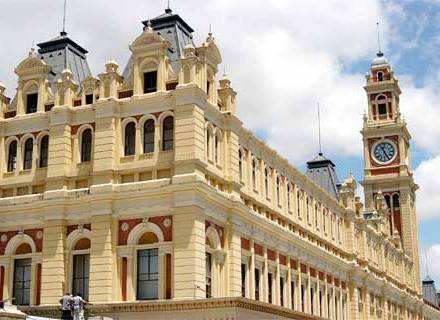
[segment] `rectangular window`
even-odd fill
[[[260,299],[260,294],[259,296],[260,290],[260,273],[259,269],[255,269],[255,300],[259,301]]]
[[[386,115],[387,113],[387,111],[386,104],[378,104],[378,111],[379,115]]]
[[[311,314],[314,314],[314,289],[312,288],[310,288],[310,300]]]
[[[271,303],[272,303],[273,298],[272,300],[273,283],[273,277],[272,273],[268,273],[268,302]]]
[[[284,306],[284,293],[285,295],[284,288],[284,278],[281,277],[280,280],[280,305],[283,306]]]
[[[319,314],[322,318],[323,314],[323,296],[322,291],[319,291],[319,304],[320,314]]]
[[[85,97],[85,104],[88,105],[93,104],[93,94],[86,94]]]
[[[29,94],[27,95],[26,106],[26,113],[28,114],[37,112],[38,98],[38,93],[33,93],[35,94]]]
[[[246,297],[246,282],[247,268],[246,264],[241,264],[241,287],[242,297]]]
[[[206,298],[211,298],[212,296],[212,257],[210,253],[206,253],[205,259],[206,267]]]
[[[144,250],[139,250],[137,256],[137,300],[152,300],[158,298],[158,278],[159,274],[158,269],[158,249],[148,249]]]
[[[83,299],[88,300],[89,292],[89,277],[90,255],[88,254],[81,255],[73,255],[73,266],[72,289],[74,294],[80,293]]]
[[[144,73],[144,93],[149,93],[158,91],[157,90],[157,71],[154,71],[150,72]]]
[[[16,305],[29,305],[30,301],[31,274],[31,259],[18,259],[14,261],[14,268],[13,291],[13,297],[16,299],[12,301]]]
[[[304,312],[305,312],[305,289],[304,285],[301,285],[301,311]]]

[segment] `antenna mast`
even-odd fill
[[[381,51],[380,34],[380,26],[379,22],[376,23],[377,29],[377,40],[378,50],[378,54],[379,54],[383,53]]]
[[[321,132],[321,128],[320,111],[320,105],[318,101],[317,105],[318,117],[318,133],[319,149],[319,154],[322,155],[322,149]]]
[[[66,22],[66,14],[67,0],[64,0],[64,4],[63,19],[63,24],[62,35],[66,35],[67,34],[65,30]]]

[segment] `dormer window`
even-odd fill
[[[93,104],[93,93],[89,94],[86,94],[85,97],[85,104],[88,105]]]
[[[143,94],[155,92],[157,91],[157,71],[150,71],[152,72],[148,72],[144,73],[144,87]]]
[[[26,113],[28,114],[37,112],[38,98],[38,93],[27,94],[26,105]]]

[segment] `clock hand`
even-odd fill
[[[387,152],[383,146],[380,146],[380,147],[382,150],[387,160],[390,160],[391,158],[388,154]]]

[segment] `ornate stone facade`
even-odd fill
[[[155,319],[165,318],[165,313],[178,320],[188,318],[182,310],[199,310],[196,318],[237,319],[438,319],[440,312],[421,299],[414,191],[409,155],[409,135],[398,111],[398,85],[388,65],[374,63],[366,86],[370,108],[363,129],[366,158],[366,209],[355,194],[356,182],[351,176],[342,183],[336,197],[328,193],[246,129],[236,114],[235,93],[228,78],[216,79],[222,56],[211,33],[200,46],[193,45],[190,26],[168,9],[165,14],[145,23],[144,31],[129,45],[132,55],[122,76],[115,61],[108,62],[99,78],[74,74],[75,70],[63,70],[56,75],[48,60],[59,46],[77,48],[84,61],[86,52],[65,35],[44,44],[44,50],[33,51],[17,66],[18,88],[14,99],[7,98],[0,86],[0,299],[14,298],[27,312],[38,315],[54,314],[59,298],[66,292],[78,291],[95,304],[89,312],[120,318],[142,318],[146,312]],[[397,155],[377,164],[371,152],[384,139],[399,147]],[[377,98],[387,100],[386,113]],[[181,52],[178,61],[170,61],[175,52]],[[392,205],[395,193],[400,196],[397,205]],[[178,41],[172,42],[173,31]]]

